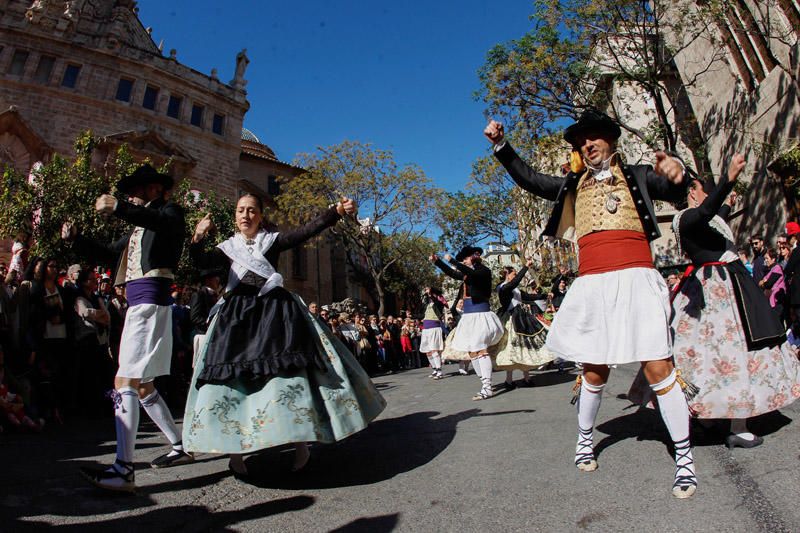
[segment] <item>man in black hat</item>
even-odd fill
[[[676,381],[669,330],[669,292],[663,279],[654,266],[649,242],[660,236],[653,201],[682,202],[686,195],[683,163],[663,152],[654,152],[655,165],[627,165],[616,149],[621,127],[609,117],[595,110],[589,110],[564,132],[564,139],[572,145],[571,170],[565,177],[548,175],[534,171],[515,152],[505,138],[502,124],[492,121],[483,132],[494,146],[494,154],[521,188],[556,203],[542,235],[576,240],[579,248],[579,276],[566,295],[548,334],[547,347],[558,357],[584,364],[578,403],[578,437],[574,465],[583,472],[598,468],[593,449],[593,429],[610,365],[638,362],[658,398],[659,409],[675,444],[676,472],[672,492],[678,499],[693,495],[696,487],[689,437],[689,413],[686,399]]]
[[[117,440],[117,457],[115,463],[104,470],[82,469],[83,475],[98,487],[116,491],[135,491],[133,455],[141,405],[172,444],[172,450],[150,463],[155,468],[192,462],[193,457],[183,451],[180,433],[165,402],[153,385],[156,377],[169,374],[172,351],[172,327],[170,290],[182,251],[185,234],[184,209],[164,197],[173,184],[173,179],[146,164],[117,182],[117,189],[130,199],[123,200],[109,194],[101,195],[94,204],[98,213],[117,217],[134,226],[128,235],[108,245],[81,236],[69,221],[62,227],[62,238],[74,242],[76,249],[103,264],[117,263],[115,285],[125,283],[129,307],[126,314],[121,340],[118,371],[115,380],[114,402]]]
[[[492,292],[492,277],[491,270],[483,264],[481,258],[483,251],[480,247],[464,246],[454,259],[449,254],[444,257],[453,267],[444,262],[434,254],[429,259],[448,276],[462,282],[459,291],[459,296],[464,302],[463,313],[453,337],[452,350],[468,353],[474,368],[481,382],[481,389],[472,399],[477,401],[492,398],[492,361],[488,351],[490,347],[498,343],[503,336],[504,328],[498,317],[490,308],[490,299]]]

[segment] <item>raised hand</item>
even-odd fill
[[[434,262],[437,260],[438,260],[438,256],[435,254],[431,254],[429,257],[429,261],[433,263]]]
[[[77,229],[71,221],[67,221],[62,225],[61,232],[61,239],[69,242],[72,241],[76,238],[77,234]]]
[[[357,213],[357,207],[354,200],[344,197],[337,203],[336,207],[337,213],[341,216],[349,215],[351,216]]]
[[[112,195],[108,194],[104,194],[97,198],[95,207],[97,212],[100,214],[107,215],[112,214],[116,208],[117,202],[116,198]]]
[[[526,262],[526,266],[529,268],[533,267],[534,263],[535,262],[531,259],[528,259]]]
[[[675,184],[679,184],[682,182],[684,173],[684,167],[677,159],[672,157],[662,151],[658,151],[654,154],[656,158],[655,171],[656,173],[665,177],[671,182]]]
[[[446,254],[444,257],[445,261],[450,262],[452,262],[453,257],[449,254]]]
[[[504,139],[504,129],[503,124],[494,120],[491,120],[484,130],[484,134],[491,143],[495,145],[502,143]]]
[[[207,213],[204,218],[200,220],[196,226],[192,240],[192,242],[198,242],[204,238],[210,232],[214,231],[216,228],[210,214],[211,213]]]
[[[730,163],[728,171],[728,179],[730,183],[736,181],[744,168],[746,164],[746,160],[742,154],[736,153],[733,157]]]

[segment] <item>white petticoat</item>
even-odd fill
[[[639,267],[604,273],[579,276],[569,289],[559,310],[556,314],[547,337],[546,346],[556,356],[568,360],[583,363],[607,365],[665,359],[672,355],[669,333],[670,306],[668,289],[664,280],[656,269]]]
[[[119,368],[116,375],[120,377],[139,379],[145,382],[150,381],[157,377],[170,374],[173,341],[172,334],[172,310],[170,306],[161,306],[153,304],[139,304],[129,308],[126,314],[120,343]]]
[[[444,348],[444,340],[441,326],[432,328],[422,330],[419,352],[423,353],[427,353],[435,351],[442,351]]]
[[[501,339],[504,333],[504,329],[502,324],[497,316],[494,312],[488,311],[489,312],[466,313],[462,316],[456,328],[452,345],[452,349],[456,351],[467,352],[477,352],[485,350],[489,347],[498,343]]]

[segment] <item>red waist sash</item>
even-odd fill
[[[579,252],[579,275],[596,274],[638,267],[649,268],[654,268],[652,256],[648,240],[643,232],[628,230],[605,230],[588,234],[578,240]]]

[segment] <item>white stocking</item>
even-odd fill
[[[115,424],[117,443],[116,455],[118,461],[132,465],[136,438],[138,429],[140,413],[138,392],[133,387],[122,387],[116,391],[114,396],[115,418]]]
[[[176,450],[182,450],[181,440],[181,436],[166,403],[157,390],[156,390],[141,400],[141,404],[144,408],[148,415],[159,428]]]

